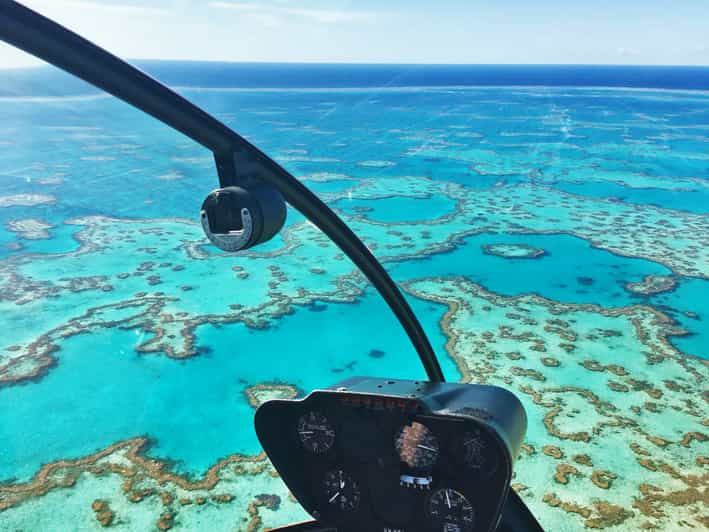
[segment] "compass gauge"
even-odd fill
[[[342,470],[336,470],[327,473],[324,480],[325,498],[328,505],[336,508],[344,512],[348,512],[357,509],[360,499],[360,492],[358,484],[352,477]]]
[[[299,418],[297,427],[298,437],[305,448],[309,451],[315,454],[322,454],[330,450],[333,446],[335,439],[335,432],[326,417],[319,412],[314,411],[310,411]]]

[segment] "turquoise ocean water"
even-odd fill
[[[88,455],[119,441],[146,435],[153,443],[149,456],[167,460],[176,472],[197,477],[225,455],[259,453],[245,390],[260,383],[287,383],[304,392],[358,374],[422,379],[423,372],[401,329],[382,303],[324,241],[317,239],[298,213],[289,212],[289,234],[258,250],[270,256],[218,257],[202,241],[194,222],[204,195],[217,185],[210,153],[119,101],[74,86],[72,95],[42,83],[48,73],[24,74],[0,94],[0,322],[3,328],[0,369],[42,337],[52,339],[54,363],[38,377],[0,384],[0,483],[25,482],[44,464]],[[347,87],[343,80],[330,89],[325,78],[308,87],[258,87],[210,86],[186,64],[170,72],[152,65],[184,94],[231,126],[292,171],[357,228],[399,283],[432,277],[462,276],[501,296],[536,294],[553,301],[613,308],[644,304],[665,314],[687,333],[670,341],[686,357],[709,359],[709,268],[698,257],[694,275],[673,262],[671,254],[632,249],[584,236],[585,219],[576,231],[556,226],[553,211],[539,224],[497,231],[482,222],[461,224],[455,217],[461,197],[525,197],[526,191],[541,190],[597,206],[599,220],[631,211],[672,221],[709,219],[709,93],[699,90],[533,86]],[[97,308],[134,300],[139,292],[170,298],[158,313],[118,323],[131,310],[117,310],[100,325],[75,325]],[[452,381],[462,376],[446,349],[440,322],[448,307],[409,296]],[[538,259],[508,258],[484,253],[490,244],[523,244],[544,251]],[[672,277],[674,290],[645,296],[626,289],[650,275]],[[388,241],[388,230],[405,234],[411,224],[431,224],[432,241],[407,236],[414,252]],[[169,357],[164,345],[181,346],[181,330],[190,324],[193,343],[188,358]],[[46,233],[17,230],[30,219],[46,225]],[[137,347],[159,336],[158,329],[165,331],[161,347],[146,351]],[[676,255],[694,257],[687,241],[672,242]],[[268,307],[283,295],[294,298],[282,308]],[[239,315],[258,315],[259,327]],[[178,314],[197,323],[174,324]],[[289,280],[271,277],[274,266]]]

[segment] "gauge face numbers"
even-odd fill
[[[497,467],[497,455],[488,438],[480,429],[475,428],[464,433],[462,442],[463,448],[463,459],[467,467],[484,475],[489,475],[496,471]]]
[[[336,508],[344,512],[354,511],[358,507],[360,499],[360,491],[357,482],[350,476],[342,470],[336,470],[327,473],[324,480],[325,498],[328,505]]]
[[[467,499],[460,493],[452,489],[439,489],[432,494],[429,500],[428,507],[428,513],[433,520],[441,524],[439,529],[443,532],[469,532],[475,527],[475,512],[473,507]]]
[[[335,432],[324,415],[315,411],[310,411],[299,418],[297,429],[299,439],[305,448],[309,451],[315,454],[322,454],[330,450],[333,446],[335,439]]]
[[[437,460],[439,453],[439,447],[438,442],[434,434],[424,425],[418,422],[413,422],[412,424],[403,426],[400,430],[395,440],[395,447],[401,460],[409,466],[413,468],[423,469],[431,467]]]

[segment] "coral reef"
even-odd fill
[[[263,402],[274,399],[292,399],[300,395],[298,389],[292,385],[277,383],[260,383],[255,385],[247,387],[244,392],[249,404],[254,408],[258,408]]]
[[[509,297],[496,295],[462,278],[436,278],[408,283],[407,290],[415,296],[448,305],[449,309],[440,323],[449,339],[448,347],[468,381],[511,387],[523,401],[531,420],[525,449],[542,448],[542,453],[523,452],[517,465],[515,482],[527,487],[520,493],[537,514],[543,515],[549,529],[561,529],[565,519],[581,519],[580,527],[603,528],[622,525],[625,531],[651,527],[663,529],[683,521],[701,529],[709,475],[695,458],[709,439],[706,428],[709,423],[708,397],[703,392],[709,379],[708,363],[679,353],[668,341],[669,336],[682,333],[668,317],[655,309],[638,305],[612,309],[591,305],[563,304],[532,295]],[[560,363],[556,366],[547,366],[535,353],[542,342]],[[556,485],[551,492],[537,477],[548,474]],[[618,348],[629,354],[618,365]],[[560,343],[574,344],[573,350],[559,348]],[[575,465],[561,461],[571,456]],[[561,510],[562,514],[549,513],[550,508]]]
[[[8,230],[17,234],[20,238],[28,240],[38,240],[51,238],[48,230],[55,226],[34,218],[27,218],[25,219],[11,220],[6,223]]]
[[[487,254],[509,259],[534,259],[542,257],[546,254],[545,250],[528,245],[519,243],[515,244],[495,243],[493,244],[487,244],[482,246],[483,252]]]
[[[670,276],[648,275],[641,282],[633,283],[626,283],[624,288],[628,291],[635,294],[646,296],[672,291],[677,287],[677,281],[675,277]]]
[[[56,198],[52,195],[38,194],[32,194],[26,193],[24,194],[17,194],[0,196],[0,208],[17,206],[28,207],[45,204],[52,204],[56,202]]]

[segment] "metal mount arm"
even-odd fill
[[[221,187],[228,187],[256,181],[269,183],[279,191],[287,202],[299,211],[332,240],[364,274],[385,300],[404,328],[418,354],[430,381],[443,383],[444,377],[434,351],[419,322],[401,292],[383,267],[365,245],[331,209],[286,170],[238,134],[209,114],[141,71],[62,26],[12,0],[0,0],[0,39],[70,73],[136,107],[189,137],[213,152]]]

